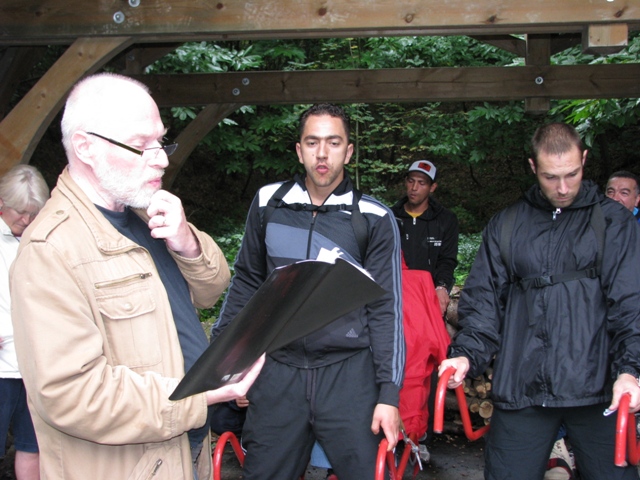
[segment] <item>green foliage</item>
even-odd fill
[[[459,236],[458,257],[458,266],[457,266],[454,274],[455,280],[455,284],[460,286],[464,285],[476,256],[482,240],[482,233],[474,233],[472,234],[462,234]]]
[[[359,188],[391,205],[404,193],[402,181],[406,167],[417,159],[428,158],[438,165],[440,181],[436,195],[447,206],[457,211],[463,233],[479,231],[493,214],[516,199],[534,181],[527,162],[529,140],[538,125],[551,121],[565,121],[574,124],[582,134],[589,149],[588,175],[602,184],[613,168],[637,169],[640,141],[635,134],[640,110],[637,99],[585,100],[573,99],[552,102],[552,110],[545,116],[533,116],[525,111],[524,102],[459,102],[412,104],[344,104],[351,117],[354,154],[347,168]],[[215,72],[254,70],[294,70],[450,67],[475,66],[516,66],[524,64],[524,59],[466,36],[409,36],[405,37],[271,40],[185,44],[150,67],[148,73]],[[295,151],[298,116],[307,105],[247,106],[242,107],[210,131],[191,158],[203,182],[208,178],[226,178],[225,198],[216,197],[214,209],[240,222],[256,189],[265,182],[284,179],[301,170]],[[579,45],[554,55],[550,63],[558,65],[639,62],[640,36],[633,32],[628,47],[619,53],[606,56],[584,55]],[[199,108],[172,108],[170,121],[174,131],[179,131],[199,113]],[[202,188],[202,196],[223,186],[219,183]],[[194,204],[202,204],[202,198],[193,199]]]
[[[168,73],[218,73],[230,71],[241,71],[259,67],[262,62],[261,56],[251,54],[252,46],[245,48],[227,48],[217,44],[205,41],[185,43],[147,68],[145,73],[151,74]]]
[[[234,262],[241,245],[244,234],[244,228],[236,227],[235,231],[223,236],[216,236],[214,239],[223,252],[231,271],[232,277],[234,273]],[[218,318],[224,297],[224,293],[216,304],[211,308],[199,310],[200,322],[213,322]]]

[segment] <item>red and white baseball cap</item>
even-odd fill
[[[436,169],[435,165],[431,162],[427,160],[418,160],[411,165],[408,171],[409,172],[417,171],[425,174],[430,177],[432,181],[435,181],[436,173]]]

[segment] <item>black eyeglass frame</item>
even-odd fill
[[[117,141],[94,132],[90,132],[86,131],[87,134],[95,136],[104,140],[116,146],[120,147],[138,155],[143,156],[145,151],[152,150],[157,150],[156,157],[159,152],[159,149],[162,149],[169,156],[173,154],[176,150],[179,144],[174,143],[157,147],[151,147],[147,149],[141,150],[127,145]]]

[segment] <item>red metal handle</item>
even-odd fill
[[[241,466],[243,465],[245,455],[236,436],[231,432],[224,432],[219,438],[212,455],[213,471],[213,476],[214,480],[221,480],[221,475],[222,461],[225,447],[227,442],[231,443],[234,452]]]
[[[616,426],[616,433],[614,457],[614,465],[623,467],[627,465],[626,457],[628,456],[628,460],[631,465],[637,465],[640,461],[640,445],[637,440],[635,416],[633,413],[629,413],[630,396],[628,393],[622,395],[619,403]]]
[[[450,378],[455,372],[455,368],[449,366],[442,374],[438,382],[435,396],[434,417],[434,433],[442,433],[444,422],[444,409],[447,384]],[[465,395],[463,386],[461,385],[455,389],[456,396],[465,434],[470,441],[475,441],[484,435],[489,430],[489,425],[485,425],[474,432]]]
[[[388,442],[385,437],[379,445],[376,462],[375,480],[384,480],[388,478],[392,480],[402,480],[408,463],[412,453],[411,449],[409,445],[405,445],[402,455],[396,465],[396,458],[393,451],[387,452]],[[411,433],[409,437],[416,445],[418,442],[417,435]],[[416,464],[414,468],[414,479],[420,467]],[[385,477],[385,464],[389,470],[389,477]],[[400,434],[400,441],[404,437]]]
[[[455,371],[454,367],[450,367],[443,371],[438,381],[435,395],[434,416],[433,428],[435,433],[443,433],[445,399],[448,381]]]
[[[385,437],[380,443],[377,455],[376,463],[375,480],[385,480],[385,466],[387,459],[387,454],[388,442]],[[390,477],[395,480],[395,472],[392,471]],[[395,462],[392,463],[395,469]]]

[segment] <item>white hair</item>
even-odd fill
[[[119,74],[104,72],[87,77],[77,83],[72,89],[66,102],[61,124],[62,142],[69,159],[73,150],[71,138],[75,132],[79,130],[88,131],[95,130],[107,112],[116,113],[122,107],[124,100],[120,100],[123,92],[135,90],[143,93],[150,94],[148,87],[137,80]]]
[[[36,207],[38,211],[42,208],[49,197],[49,189],[41,173],[34,166],[21,164],[14,167],[7,172],[0,180],[0,199],[2,199],[3,203],[18,211],[24,211],[32,207]]]

